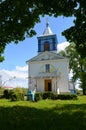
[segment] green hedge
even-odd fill
[[[50,92],[44,92],[43,95],[43,99],[54,99],[54,93]]]
[[[36,93],[35,94],[35,101],[37,101],[42,99],[46,99],[59,100],[57,99],[64,100],[70,100],[77,99],[77,95],[75,94],[58,94],[50,92],[46,92],[42,93],[38,92]]]
[[[47,99],[58,100],[58,99],[62,100],[66,100],[77,99],[77,95],[73,94],[57,94],[50,92],[46,92],[42,93],[40,92],[36,92],[35,95],[35,101],[38,101],[42,99]],[[4,98],[10,99],[12,101],[24,100],[24,93],[20,90],[22,89],[17,89],[19,88],[11,90],[10,91],[6,90],[4,90]]]
[[[42,99],[42,93],[40,92],[36,92],[35,95],[35,101],[38,101]]]
[[[58,99],[65,100],[77,99],[77,95],[73,94],[60,94],[56,97],[58,97]]]

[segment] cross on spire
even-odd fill
[[[46,27],[43,33],[43,35],[52,35],[53,34],[49,26],[48,18],[46,18]]]

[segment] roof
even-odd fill
[[[51,29],[49,25],[49,23],[50,22],[46,21],[46,27],[43,33],[43,36],[49,35],[53,35],[53,31],[52,33]]]
[[[9,86],[3,86],[4,89],[13,89],[15,87]]]
[[[26,62],[26,63],[31,62],[38,61],[36,62],[41,61],[52,60],[63,59],[67,59],[67,57],[65,57],[53,52],[45,51],[46,52],[42,52],[40,53],[36,56],[27,61]]]

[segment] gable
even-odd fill
[[[67,57],[64,57],[56,53],[51,52],[47,51],[40,53],[36,56],[26,62],[40,61],[47,60],[52,60],[61,59],[65,59]]]

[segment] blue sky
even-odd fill
[[[46,17],[41,17],[41,22],[35,25],[34,29],[36,30],[37,34],[38,35],[31,37],[33,38],[27,38],[23,41],[18,43],[17,45],[13,43],[13,42],[7,45],[4,53],[5,59],[5,61],[1,63],[0,64],[0,75],[4,75],[2,74],[4,73],[8,75],[10,75],[6,77],[12,76],[16,76],[17,77],[15,81],[16,83],[16,85],[23,85],[23,82],[22,84],[18,84],[20,83],[20,82],[19,78],[24,80],[25,78],[25,81],[24,86],[26,83],[27,85],[25,77],[27,77],[27,68],[26,61],[33,57],[37,55],[38,44],[37,41],[37,37],[42,34],[46,26],[46,18],[48,18],[50,27],[53,33],[57,35],[58,43],[60,48],[64,46],[65,45],[61,43],[65,43],[67,42],[64,36],[61,35],[62,31],[66,30],[68,28],[73,25],[73,23],[74,17],[67,18],[62,16],[57,18],[45,16]],[[21,74],[20,78],[18,75],[20,75]],[[3,80],[5,80],[4,78]],[[17,82],[19,81],[19,83]]]

